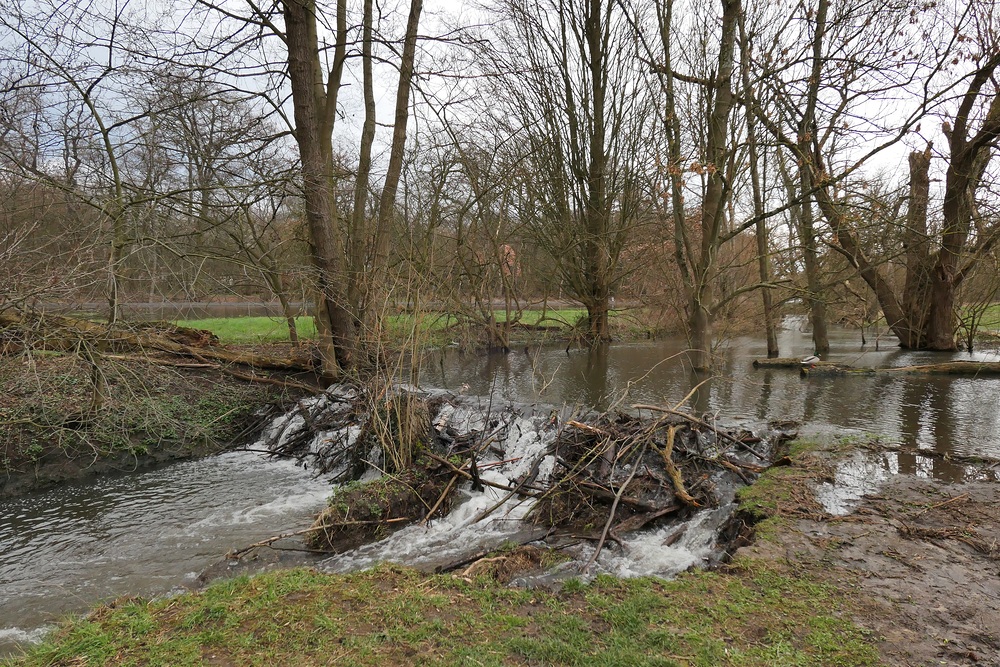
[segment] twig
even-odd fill
[[[925,508],[913,515],[914,518],[934,509],[940,508],[957,501],[968,498],[969,493],[967,492],[951,498],[947,500]]]
[[[435,504],[430,509],[420,523],[419,526],[426,526],[430,518],[441,505],[449,493],[456,482],[459,476],[458,474],[453,474],[447,485]]]
[[[569,420],[565,422],[565,426],[571,426],[578,429],[587,431],[599,435],[606,436],[610,435],[606,431],[584,423],[574,420]]]
[[[410,521],[409,517],[400,517],[387,519],[366,521],[346,521],[322,524],[305,529],[273,536],[250,545],[242,549],[230,552],[226,554],[225,559],[238,560],[244,555],[257,548],[268,546],[269,547],[275,542],[285,539],[304,535],[321,530],[337,527],[353,525],[368,525],[390,523],[395,523],[403,521]]]
[[[677,416],[682,418],[688,421],[713,431],[717,436],[744,448],[763,462],[767,458],[743,441],[689,414],[674,409],[651,405],[643,404],[633,405],[633,409],[640,410],[649,410]]]
[[[591,557],[588,561],[580,570],[582,572],[587,572],[591,566],[595,562],[601,551],[610,531],[618,505],[629,483],[631,482],[640,466],[637,463],[632,469],[628,477],[617,493],[613,502],[606,522],[600,538]],[[639,454],[638,460],[641,460],[646,448],[646,444],[644,441],[642,449]]]
[[[426,456],[447,466],[453,472],[471,481],[472,475],[468,472],[455,466],[449,461],[430,452],[426,452]],[[492,487],[507,491],[520,487],[513,487],[481,479],[480,481],[483,485]],[[530,497],[539,497],[540,494],[522,490],[518,494]]]

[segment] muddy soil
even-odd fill
[[[835,517],[804,507],[771,537],[741,550],[740,554],[786,563],[791,570],[808,571],[811,575],[844,589],[858,602],[855,622],[874,633],[886,665],[957,665],[1000,666],[1000,482],[986,481],[950,484],[898,474],[879,490],[878,494],[863,499],[850,515]],[[993,477],[973,475],[970,479]]]

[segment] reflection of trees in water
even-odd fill
[[[955,439],[958,435],[951,389],[953,380],[949,378],[927,378],[920,381],[908,381],[904,383],[903,399],[900,408],[900,424],[902,433],[909,434],[907,444],[919,449],[929,450],[945,455],[953,453]],[[955,481],[965,478],[965,467],[943,459],[920,456],[915,450],[909,449],[899,452],[899,473],[908,474],[931,475],[936,478]]]
[[[769,370],[762,372],[759,398],[757,404],[756,417],[758,420],[765,421],[773,418],[770,409],[770,404],[772,389],[773,372]]]
[[[701,417],[712,412],[712,401],[713,385],[721,385],[720,378],[713,377],[699,371],[691,370],[689,374],[689,385],[691,394],[687,404],[692,414],[696,416]]]
[[[606,410],[614,397],[610,395],[617,389],[609,385],[609,345],[604,344],[591,347],[586,354],[586,360],[581,372],[582,379],[580,400],[583,404],[591,406],[600,411]]]
[[[888,373],[800,378],[795,370],[749,370],[751,351],[736,347],[719,374],[691,392],[706,376],[691,373],[690,366],[674,356],[687,344],[671,340],[655,344],[606,346],[565,352],[565,347],[545,346],[522,353],[501,354],[463,353],[451,350],[423,366],[421,381],[428,386],[442,386],[456,391],[464,384],[470,385],[465,393],[487,396],[493,391],[505,400],[587,406],[603,411],[613,405],[626,408],[638,402],[672,406],[692,392],[684,407],[699,415],[716,414],[723,420],[750,416],[762,421],[797,419],[806,427],[835,432],[840,429],[906,439],[904,446],[955,454],[997,456],[996,431],[1000,431],[1000,415],[996,415],[995,398],[1000,382],[994,379],[949,378]],[[935,476],[960,476],[961,467],[947,461],[917,459],[913,452],[901,454],[901,473],[926,473],[931,465]],[[909,352],[892,351],[873,358],[848,359],[858,365],[898,366],[916,364],[924,358]]]

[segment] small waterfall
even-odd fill
[[[431,570],[447,569],[505,545],[526,543],[554,533],[530,514],[537,500],[489,485],[475,491],[471,481],[458,485],[452,510],[446,516],[406,526],[385,537],[322,560],[317,567],[330,572],[352,572],[385,561]],[[475,451],[480,479],[508,488],[527,482],[531,489],[547,489],[559,465],[552,446],[568,421],[579,416],[553,406],[506,403],[499,406],[487,397],[457,396],[439,391],[422,393],[432,406],[433,433],[440,447],[456,447],[458,443]],[[721,467],[703,482],[713,493],[712,505],[669,522],[617,536],[589,569],[591,574],[606,572],[620,576],[673,575],[690,567],[709,564],[720,559],[718,535],[735,510],[735,492],[741,481]],[[284,455],[292,455],[313,468],[343,476],[355,458],[364,418],[358,395],[338,389],[318,397],[306,399],[271,424],[260,444]],[[564,536],[559,545],[573,560],[561,568],[565,576],[577,576],[580,563],[589,561],[596,547],[593,539],[567,540]],[[704,458],[717,455],[722,446],[712,432],[691,431],[687,443]],[[362,479],[378,477],[379,451],[370,448],[360,456],[370,464]],[[397,387],[393,391],[416,391],[412,388]]]

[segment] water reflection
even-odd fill
[[[685,340],[669,339],[651,343],[603,346],[592,350],[543,347],[485,356],[448,349],[437,353],[432,363],[425,364],[421,385],[456,388],[465,384],[469,393],[494,396],[494,400],[523,403],[584,404],[601,410],[647,403],[673,406],[686,398],[685,407],[699,415],[713,415],[725,422],[761,423],[774,420],[802,422],[803,431],[883,435],[905,445],[943,455],[1000,457],[1000,411],[996,410],[1000,392],[1000,378],[867,374],[800,378],[794,370],[753,370],[752,359],[767,356],[763,341],[737,337],[722,349],[717,374],[708,378],[693,372],[684,357]],[[996,354],[947,354],[907,351],[881,344],[878,350],[862,345],[857,330],[835,329],[830,333],[834,350],[829,359],[860,367],[896,367],[956,359],[997,360]],[[961,476],[963,468],[937,456],[929,463],[912,454],[900,454],[899,470],[955,479]],[[783,356],[799,357],[811,354],[811,340],[794,326],[783,329],[780,336]]]

